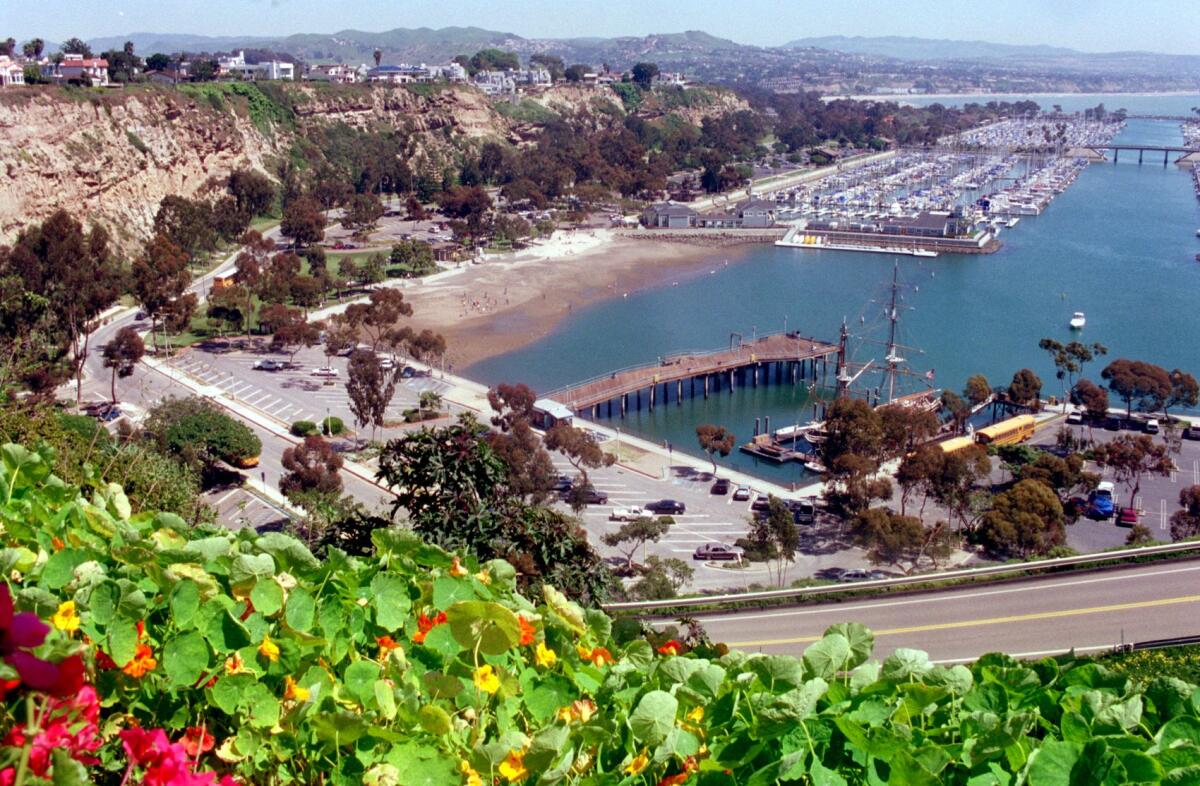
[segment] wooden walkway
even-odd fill
[[[565,405],[574,411],[579,412],[645,389],[654,390],[658,385],[732,373],[738,369],[777,363],[798,363],[836,356],[838,345],[790,333],[780,333],[762,337],[750,342],[744,342],[728,350],[670,356],[657,363],[626,369],[551,393],[547,396]]]

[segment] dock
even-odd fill
[[[547,397],[559,402],[579,414],[598,418],[600,406],[606,406],[608,416],[614,414],[614,403],[623,417],[632,407],[640,410],[644,398],[651,411],[659,401],[668,403],[673,391],[676,404],[682,403],[685,394],[707,398],[710,394],[723,390],[732,393],[736,386],[748,387],[771,383],[810,384],[824,383],[828,378],[832,358],[835,362],[840,348],[837,344],[803,336],[796,332],[770,334],[746,342],[737,334],[732,334],[729,349],[678,354],[664,357],[657,362],[627,368],[549,393]]]

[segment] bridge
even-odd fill
[[[838,345],[803,336],[796,332],[766,335],[747,342],[738,334],[732,334],[729,348],[715,351],[677,354],[661,358],[658,362],[627,368],[549,393],[547,397],[559,402],[577,413],[598,417],[600,405],[607,405],[607,415],[612,415],[615,401],[623,417],[629,409],[632,395],[634,407],[640,410],[645,390],[649,409],[654,410],[661,389],[663,403],[669,402],[673,386],[676,404],[681,404],[685,393],[683,383],[688,382],[688,394],[695,396],[698,385],[706,400],[711,391],[727,390],[731,393],[738,384],[744,387],[770,383],[773,371],[777,383],[788,382],[796,384],[803,380],[812,383],[827,380],[830,358],[836,359],[839,349]]]

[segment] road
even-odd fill
[[[876,633],[876,657],[882,658],[899,647],[925,650],[937,661],[971,660],[989,652],[1001,651],[1022,657],[1037,657],[1075,649],[1080,652],[1105,650],[1117,643],[1200,634],[1200,560],[1134,567],[1070,576],[1046,576],[1003,585],[953,589],[910,596],[772,610],[698,616],[711,638],[743,650],[800,655],[830,624],[852,621],[867,625]]]

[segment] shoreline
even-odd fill
[[[457,374],[469,374],[469,366],[532,344],[557,328],[576,309],[702,273],[714,254],[758,241],[752,237],[740,242],[727,237],[714,244],[715,238],[638,238],[608,230],[581,231],[574,236],[575,242],[547,244],[546,251],[566,253],[538,254],[539,248],[476,265],[466,264],[460,273],[429,284],[416,283],[405,288],[405,298],[414,308],[414,327],[442,333],[448,343],[447,359]]]
[[[893,93],[844,95],[840,94],[821,95],[821,100],[826,102],[846,99],[860,101],[898,101],[921,99],[949,99],[956,98],[989,100],[1019,98],[1041,98],[1082,96],[1145,97],[1199,95],[1200,90],[1191,91],[1106,92],[1040,92],[1018,93],[911,93],[897,94]]]

